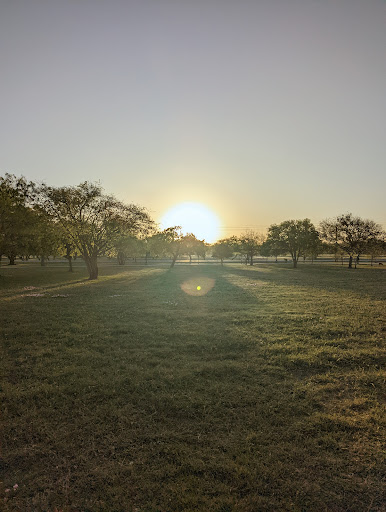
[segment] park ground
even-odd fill
[[[348,269],[335,264],[305,265],[295,270],[285,264],[239,265],[181,265],[171,269],[160,267],[101,265],[99,281],[87,281],[86,269],[79,263],[71,275],[64,264],[51,264],[44,268],[35,263],[21,263],[15,267],[0,266],[0,337],[2,345],[2,426],[0,507],[6,511],[89,512],[195,512],[377,512],[384,511],[385,427],[384,391],[385,275],[383,267]]]

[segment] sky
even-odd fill
[[[100,181],[106,191],[124,201],[145,206],[157,222],[172,207],[186,201],[204,204],[220,218],[222,237],[253,229],[263,232],[270,224],[289,219],[309,218],[314,222],[348,212],[377,221],[386,228],[386,0],[151,0],[0,0],[0,174],[8,172],[55,186],[76,185],[84,181]]]

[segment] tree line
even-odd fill
[[[71,272],[73,259],[79,256],[85,261],[90,279],[98,279],[98,256],[116,257],[119,264],[123,265],[127,259],[140,257],[151,258],[170,257],[172,268],[180,256],[187,255],[192,262],[192,255],[205,259],[208,250],[222,262],[239,254],[252,266],[257,255],[276,257],[289,255],[296,269],[300,257],[313,259],[323,253],[334,254],[335,258],[348,256],[350,268],[358,262],[361,255],[368,254],[373,258],[385,253],[385,234],[380,225],[371,220],[356,217],[349,213],[322,221],[317,229],[309,219],[289,220],[270,226],[266,235],[252,231],[223,239],[211,245],[197,238],[193,233],[183,235],[179,226],[172,226],[160,231],[145,208],[137,205],[124,203],[105,193],[99,184],[84,182],[77,186],[53,187],[43,184],[39,185],[22,177],[6,174],[0,177],[0,256],[5,255],[12,266],[17,258],[27,259],[33,256],[38,257],[43,265],[50,256],[63,256],[67,258]]]

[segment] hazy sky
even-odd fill
[[[377,0],[0,0],[0,175],[7,171],[54,185],[74,185],[86,180],[101,180],[105,190],[126,201],[145,205],[157,220],[171,206],[184,201],[201,202],[216,212],[223,223],[223,236],[251,227],[260,229],[289,218],[311,218],[314,222],[349,211],[386,225],[385,197],[386,185],[386,1]]]

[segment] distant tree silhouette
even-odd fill
[[[260,254],[263,256],[267,256],[265,257],[271,256],[275,257],[275,262],[279,261],[278,260],[278,256],[285,254],[287,250],[285,244],[281,242],[276,239],[266,239],[262,244],[260,248]]]
[[[160,238],[163,242],[165,248],[165,252],[170,256],[172,260],[171,264],[171,268],[173,268],[175,264],[178,257],[182,254],[183,250],[183,237],[180,226],[175,226],[164,229],[160,234],[159,232]]]
[[[354,217],[350,212],[339,216],[334,219],[327,219],[321,222],[320,227],[321,236],[327,242],[334,245],[349,256],[349,262],[348,267],[352,269],[353,260],[355,256],[355,267],[360,256],[368,250],[370,245],[379,243],[385,238],[385,234],[380,225],[371,220]]]
[[[189,256],[190,262],[191,264],[192,260],[192,256],[195,254],[199,256],[199,254],[203,254],[205,257],[205,244],[203,240],[198,240],[193,233],[188,233],[182,237],[181,242],[182,240],[181,252]]]
[[[296,268],[300,256],[307,253],[314,244],[318,242],[319,236],[316,229],[309,219],[305,219],[303,220],[291,220],[285,221],[278,225],[271,225],[268,230],[267,242],[278,248],[282,248],[283,252],[290,254],[293,262],[293,267]]]
[[[56,255],[63,249],[62,234],[62,230],[59,224],[50,217],[44,209],[35,207],[33,211],[34,215],[33,224],[31,227],[33,235],[29,250],[29,252],[39,257],[41,266],[45,266],[46,262],[50,255]]]
[[[223,265],[223,260],[232,257],[234,253],[234,250],[232,244],[226,239],[222,239],[217,242],[213,245],[212,256],[221,260],[221,265]]]
[[[264,237],[263,235],[252,230],[250,230],[240,235],[237,239],[237,243],[240,253],[246,255],[248,264],[253,266],[253,259],[260,251],[262,244],[264,241]]]

